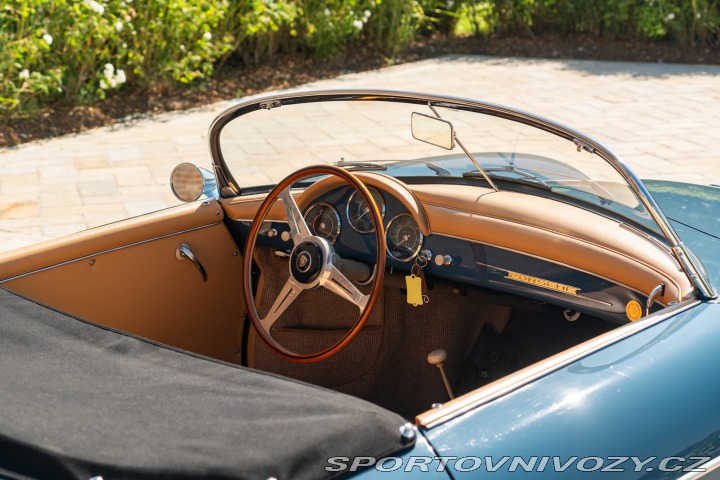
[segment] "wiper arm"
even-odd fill
[[[368,162],[349,162],[344,160],[342,157],[340,161],[335,163],[334,165],[339,167],[344,168],[349,171],[353,171],[376,170],[383,171],[387,170],[387,166]]]
[[[484,178],[497,193],[499,190],[489,176],[485,174],[485,173],[480,165],[474,157],[464,145],[459,138],[457,134],[453,127],[451,130],[455,142],[463,151],[476,167],[481,174]],[[428,106],[437,118],[442,119],[439,113],[429,101]]]

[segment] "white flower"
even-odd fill
[[[25,80],[29,79],[30,73],[28,69],[25,69],[21,71],[18,76],[19,78]]]
[[[675,14],[673,13],[671,13],[666,16],[665,20],[669,22],[675,19]]]
[[[368,18],[373,14],[369,11],[371,10],[365,10],[363,14],[365,18]]]
[[[699,11],[696,15],[697,20],[698,19],[701,19],[702,16],[700,12]]]
[[[180,46],[180,50],[183,51],[185,51],[186,48],[184,44],[181,44]]]
[[[453,7],[455,3],[454,0],[448,0],[447,3],[447,8],[449,8],[449,9]]]
[[[114,78],[110,79],[109,80],[110,87],[115,88],[116,88],[118,84],[117,85],[117,80]]]
[[[114,71],[115,70],[113,65],[109,63],[106,63],[104,69],[104,75],[107,77],[109,77],[113,75]]]
[[[331,10],[330,12],[329,8],[325,8],[324,11],[324,15],[326,16],[330,16],[331,14]]]
[[[100,88],[104,90],[107,90],[108,87],[104,79],[101,79],[99,83]]]
[[[114,26],[117,32],[118,32],[122,31],[124,26],[122,22],[119,21],[115,23]]]
[[[207,41],[210,41],[212,38],[212,34],[210,32],[206,32],[203,34],[203,38]]]
[[[353,25],[357,30],[361,30],[363,27],[363,22],[359,20],[355,20],[353,21]]]
[[[96,1],[94,0],[84,0],[84,4],[91,9],[91,10],[100,15],[103,15],[105,8],[105,7]]]
[[[53,38],[52,36],[48,34],[44,34],[42,38],[49,47],[53,42]]]
[[[119,69],[115,78],[118,84],[122,84],[126,82],[126,75],[124,71],[125,70]]]

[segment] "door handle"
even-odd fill
[[[191,261],[196,267],[199,271],[202,277],[203,282],[207,282],[207,274],[204,268],[200,262],[195,256],[190,249],[189,245],[183,243],[177,246],[176,251],[176,258],[181,261],[187,259]]]

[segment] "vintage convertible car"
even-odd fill
[[[625,479],[719,478],[720,449],[720,313],[713,284],[720,282],[720,194],[717,188],[656,181],[642,183],[615,154],[592,138],[552,121],[508,107],[453,97],[386,91],[323,91],[279,94],[245,101],[229,108],[214,121],[209,133],[213,172],[182,163],[172,173],[172,189],[186,204],[0,255],[0,476],[15,478],[220,478],[291,479],[398,475],[455,478],[466,476],[597,478],[608,473]]]

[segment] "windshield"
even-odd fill
[[[339,164],[353,170],[371,170],[397,177],[435,177],[456,178],[488,187],[488,179],[499,190],[526,186],[525,191],[581,203],[619,215],[659,233],[659,229],[620,174],[602,158],[581,148],[572,141],[527,124],[448,103],[423,104],[374,100],[328,101],[281,105],[252,111],[225,126],[221,133],[220,144],[225,164],[240,188],[275,184],[298,168],[316,164]],[[419,132],[415,120],[421,120],[424,127],[433,128],[433,119],[437,122],[436,136],[422,140],[424,132]]]

